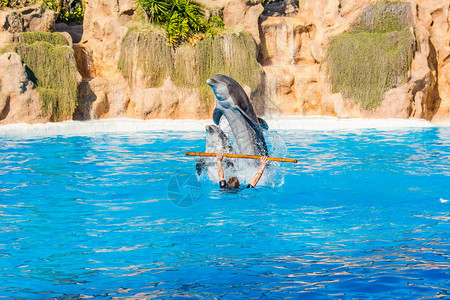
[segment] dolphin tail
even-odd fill
[[[200,158],[197,163],[196,166],[196,170],[198,175],[202,175],[201,174],[203,170],[206,166],[206,162],[204,158]]]

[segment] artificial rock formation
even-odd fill
[[[255,72],[261,73],[259,83],[246,88],[259,114],[300,115],[325,115],[341,117],[394,118],[420,118],[439,121],[450,121],[450,53],[449,4],[447,0],[417,0],[409,1],[408,23],[413,31],[416,45],[407,81],[386,92],[380,105],[374,109],[367,110],[339,93],[333,93],[327,68],[326,53],[330,40],[351,28],[358,19],[375,0],[348,1],[336,0],[286,0],[262,6],[262,0],[196,0],[202,5],[209,8],[212,13],[219,14],[228,28],[232,27],[250,32],[257,45],[259,68],[254,68]],[[117,117],[150,118],[210,118],[212,107],[204,104],[204,91],[195,85],[180,84],[180,77],[166,76],[158,85],[150,86],[146,83],[148,77],[138,66],[134,75],[124,78],[124,71],[120,69],[121,51],[126,54],[132,50],[122,49],[123,41],[133,24],[142,19],[142,13],[137,8],[134,0],[87,0],[83,28],[54,23],[55,15],[38,7],[27,8],[13,11],[0,11],[0,44],[6,45],[15,41],[17,32],[37,30],[67,32],[66,37],[73,44],[78,70],[82,78],[79,88],[79,103],[73,118],[80,120]],[[0,123],[21,122],[31,123],[47,121],[39,111],[39,95],[22,70],[15,54],[1,57],[3,70],[14,67],[20,76],[6,78],[6,71],[1,74]],[[196,61],[195,55],[185,49],[171,54],[178,63],[185,59],[192,63]],[[196,77],[185,74],[183,81]],[[225,45],[226,51],[233,49]]]
[[[29,121],[36,122],[48,122],[49,118],[42,113],[41,106],[41,99],[33,83],[28,77],[27,73],[19,55],[13,52],[8,52],[0,56],[0,124],[16,123]]]
[[[291,12],[279,10],[274,13],[267,9],[261,19],[262,44],[261,59],[266,75],[265,87],[266,91],[265,100],[268,111],[273,113],[294,115],[301,114],[314,114],[331,115],[344,118],[353,117],[380,118],[419,118],[441,120],[450,120],[448,112],[450,108],[448,60],[449,62],[449,3],[445,1],[412,1],[409,6],[410,12],[407,22],[414,27],[414,34],[417,46],[414,54],[408,82],[386,92],[380,107],[370,110],[364,110],[350,99],[346,99],[339,93],[333,95],[327,72],[325,57],[328,42],[334,37],[348,30],[367,7],[377,1],[300,0],[297,16],[293,18]]]
[[[34,6],[30,7],[26,7],[16,10],[4,11],[0,11],[0,27],[2,31],[6,31],[10,33],[16,33],[28,31],[53,31],[54,29],[56,17],[56,12],[50,10],[46,10],[39,6]]]
[[[257,44],[261,43],[260,42],[260,36],[258,26],[258,21],[259,17],[265,8],[261,5],[261,1],[255,1],[254,3],[240,0],[232,0],[225,4],[223,8],[223,21],[227,27],[232,27],[240,29],[244,29],[252,34]]]
[[[144,25],[139,25],[142,17],[133,0],[125,0],[113,1],[104,0],[100,1],[88,1],[86,9],[82,41],[74,46],[80,73],[84,81],[80,87],[80,106],[75,115],[75,119],[106,118],[126,116],[144,119],[155,118],[209,118],[213,107],[204,103],[204,90],[199,92],[200,85],[206,86],[203,67],[198,61],[205,58],[200,52],[209,47],[207,43],[199,42],[195,52],[181,47],[175,51],[152,40],[148,30]],[[222,13],[223,19],[226,26],[250,32],[257,44],[259,38],[258,19],[263,10],[262,1],[218,1],[199,3]],[[213,39],[212,44],[227,48],[227,52],[239,51],[232,42],[239,34],[229,33],[222,36],[223,44]],[[166,65],[168,60],[175,65],[184,62],[191,67],[178,68],[174,71],[165,70],[163,76],[152,76],[151,72],[162,68],[148,66],[161,63],[164,69],[172,68]],[[158,44],[161,49],[155,50],[158,55],[152,55],[150,49],[145,48],[143,53],[136,41],[143,43],[151,48]],[[237,54],[225,52],[225,60],[232,58]],[[216,61],[221,55],[211,55],[211,61]],[[257,74],[246,78],[260,77],[257,69]],[[169,53],[163,57],[161,51]],[[201,82],[187,82],[191,80],[198,81],[199,78]],[[255,70],[252,66],[247,71]],[[156,83],[152,78],[159,78]],[[232,65],[229,70],[234,73]],[[209,51],[206,55],[215,51]]]
[[[14,34],[29,31],[53,31],[55,26],[56,14],[54,11],[44,9],[40,6],[33,6],[31,7],[27,7],[15,10],[0,11],[0,48],[12,43],[14,40]]]
[[[29,123],[56,121],[71,119],[77,103],[77,86],[81,78],[78,74],[72,48],[72,37],[66,33],[51,33],[55,28],[56,13],[50,10],[46,10],[39,6],[34,6],[0,11],[0,38],[1,42],[0,51],[2,57],[0,94],[3,96],[0,105],[1,115],[0,124],[24,122]]]

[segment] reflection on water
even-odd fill
[[[2,139],[4,158],[0,162],[0,294],[6,298],[63,298],[138,299],[179,297],[194,298],[390,298],[448,297],[450,259],[449,208],[450,190],[449,183],[450,129],[442,128],[385,131],[365,130],[325,132],[281,131],[268,142],[279,146],[278,152],[299,160],[299,164],[278,164],[259,187],[232,194],[220,191],[216,183],[202,178],[202,196],[196,204],[185,209],[175,206],[167,196],[167,184],[173,175],[195,172],[195,158],[184,157],[184,151],[203,151],[203,133],[160,132],[76,137],[49,137],[37,139]],[[273,188],[276,176],[283,177],[283,183]]]

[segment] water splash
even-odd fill
[[[260,167],[260,162],[252,159],[237,159],[234,161],[235,165],[235,169],[224,167],[224,174],[226,179],[237,176],[242,186],[249,184]],[[284,183],[284,173],[279,162],[269,162],[263,175],[258,183],[258,186],[281,187]],[[264,133],[270,156],[275,157],[287,157],[287,147],[285,142],[281,135],[277,132],[272,130],[264,131]],[[200,180],[218,182],[218,173],[217,164],[212,167],[208,168],[207,172],[200,177]],[[235,150],[235,154],[238,148],[234,140],[229,124],[226,122],[221,122],[220,127],[229,138]]]

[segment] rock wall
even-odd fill
[[[194,119],[209,118],[214,107],[210,106],[205,107],[200,90],[193,86],[176,84],[172,78],[167,77],[160,86],[152,87],[148,86],[145,74],[142,74],[141,61],[134,53],[135,49],[121,49],[122,42],[132,23],[139,23],[142,17],[136,8],[134,0],[103,0],[87,2],[82,39],[75,51],[79,60],[80,72],[85,80],[80,87],[80,106],[75,115],[76,119],[123,117],[123,116],[143,119],[158,118],[190,118]],[[258,19],[263,10],[261,1],[248,1],[235,0],[233,1],[204,1],[199,3],[221,12],[226,26],[249,31],[257,43],[259,39]],[[119,68],[122,50],[134,60],[134,74],[125,78]],[[192,77],[196,77],[195,71],[191,69]]]
[[[32,122],[45,122],[50,119],[42,113],[41,106],[41,99],[33,83],[29,80],[28,75],[19,55],[13,52],[9,52],[0,56],[0,124],[23,122],[31,121]]]
[[[348,30],[357,19],[375,0],[287,0],[263,6],[261,0],[196,0],[201,4],[220,14],[227,26],[250,32],[258,46],[258,60],[263,71],[260,83],[251,91],[246,87],[258,113],[286,115],[326,115],[344,118],[353,117],[382,118],[421,118],[437,121],[450,121],[450,57],[449,0],[409,0],[411,21],[416,44],[416,48],[407,82],[386,92],[380,106],[372,110],[365,110],[339,93],[333,93],[327,73],[326,50],[330,39]],[[195,87],[179,86],[168,76],[159,87],[147,87],[138,80],[131,85],[118,67],[123,39],[127,34],[129,25],[142,19],[142,15],[136,7],[134,0],[87,0],[83,28],[55,24],[55,13],[35,7],[12,11],[0,11],[0,44],[5,45],[14,42],[16,32],[39,30],[44,31],[67,31],[66,38],[73,47],[81,80],[79,87],[79,103],[73,118],[79,120],[118,117],[128,117],[144,119],[155,118],[210,118],[213,107],[205,110],[202,101],[202,91]],[[0,123],[23,122],[33,123],[49,121],[40,112],[40,98],[15,54],[5,53],[0,58]],[[12,67],[18,75],[10,78],[5,72]]]
[[[201,1],[197,1],[220,12],[227,27],[243,28],[251,33],[259,46],[259,61],[264,71],[262,82],[252,94],[253,102],[260,113],[287,115],[328,115],[340,117],[395,118],[408,118],[412,117],[439,120],[450,120],[449,65],[449,3],[444,0],[410,2],[411,16],[417,45],[408,82],[386,93],[381,105],[377,109],[368,111],[341,95],[332,93],[326,70],[325,53],[329,40],[347,30],[374,0],[351,1],[333,0],[288,0],[267,5],[264,10],[261,1],[229,0]],[[178,86],[168,79],[158,88],[130,87],[116,68],[120,51],[120,42],[128,30],[123,25],[137,17],[133,0],[109,1],[88,1],[82,44],[84,51],[92,52],[91,76],[96,79],[85,84],[97,99],[89,98],[96,112],[88,115],[96,118],[120,116],[143,118],[210,118],[210,111],[201,111],[198,90]],[[122,107],[113,111],[106,109],[107,105],[97,105],[97,103],[110,103],[109,107]],[[121,94],[116,91],[126,91]]]
[[[29,123],[48,122],[51,120],[51,115],[43,111],[43,106],[41,97],[35,85],[32,81],[20,56],[16,52],[0,51],[0,124],[19,123],[25,122]],[[14,10],[0,11],[0,50],[20,40],[19,34],[23,32],[32,31],[50,31],[54,30],[56,15],[53,11],[45,10],[39,6],[32,6]]]
[[[412,64],[408,82],[385,93],[382,103],[377,109],[365,110],[351,100],[343,97],[340,93],[333,94],[326,71],[328,63],[324,60],[328,42],[332,38],[349,29],[366,8],[377,1],[300,0],[297,16],[292,17],[292,10],[278,11],[275,17],[269,13],[261,17],[262,47],[262,61],[266,75],[266,101],[269,112],[292,115],[301,114],[316,114],[337,116],[343,118],[354,117],[377,118],[422,118],[430,120],[449,120],[449,103],[450,99],[449,88],[449,28],[448,1],[410,1],[411,19],[417,46]]]

